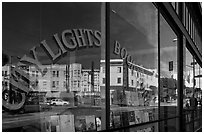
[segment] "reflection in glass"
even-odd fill
[[[185,68],[184,77],[185,86],[183,87],[185,87],[184,92],[184,109],[187,108],[191,107],[190,106],[190,98],[192,97],[194,90],[194,72],[193,57],[189,51],[188,50],[187,48],[186,51],[186,56],[185,63],[186,61],[184,68]]]
[[[105,128],[102,107],[104,111],[104,94],[100,93],[105,91],[101,83],[101,60],[104,60],[105,50],[101,35],[102,28],[101,23],[105,20],[101,20],[101,3],[4,3],[3,6],[3,50],[11,57],[22,57],[13,59],[10,63],[3,66],[3,102],[3,131],[13,131],[17,132],[24,131],[66,132],[81,131],[99,131]],[[12,121],[8,121],[12,118]]]
[[[157,39],[158,33],[157,28],[157,9],[150,3],[111,3],[110,22],[110,38],[111,42],[110,55],[110,103],[111,118],[110,125],[111,128],[116,128],[152,121],[158,119],[158,69],[157,65],[158,61],[158,49],[157,51],[158,43]],[[144,130],[149,131],[155,130],[150,128]],[[152,127],[157,127],[157,123],[152,125]]]
[[[200,81],[202,77],[201,73],[201,69],[199,65],[194,58],[187,48],[186,49],[185,61],[184,72],[184,82],[185,80],[184,89],[184,94],[183,103],[184,113],[185,131],[190,132],[192,132],[198,129],[201,124],[202,112],[202,91],[201,84],[202,82]]]
[[[175,119],[171,119],[163,121],[160,122],[160,131],[163,132],[178,132],[179,128],[178,127],[178,118],[173,118]]]
[[[160,117],[161,119],[164,118],[172,117],[177,115],[177,109],[176,111],[177,105],[177,37],[176,35],[168,24],[162,16],[160,14],[160,86],[160,110],[161,112]]]

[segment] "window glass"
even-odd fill
[[[130,125],[139,124],[145,122],[153,121],[158,119],[158,65],[157,67],[158,61],[158,29],[157,10],[152,3],[111,3],[110,20],[110,87],[110,95],[111,100],[110,109],[111,113],[110,118],[110,128],[118,128]],[[119,78],[114,76],[120,76],[122,85],[114,82]],[[115,71],[119,66],[123,72],[119,74]],[[152,125],[152,127],[157,127],[157,123]],[[145,130],[152,131],[151,127]],[[153,78],[149,80],[146,76]]]
[[[193,26],[192,15],[190,13],[190,33],[189,33],[191,38],[192,38]]]
[[[195,81],[194,80],[195,84],[195,90],[194,88],[195,92],[194,90],[195,96],[195,97],[199,103],[201,103],[202,95],[202,69],[199,64],[198,64],[196,60],[195,61],[195,77],[194,75]],[[197,106],[200,106],[202,104],[197,104]]]
[[[185,28],[186,26],[186,5],[187,4],[183,3],[183,24]]]
[[[190,35],[191,31],[191,15],[189,11],[188,14],[188,32],[191,37],[191,33]]]
[[[198,30],[196,28],[195,37],[195,43],[197,47],[201,54],[202,54],[202,40],[200,35],[199,34]]]
[[[121,73],[121,67],[116,68],[118,69],[118,73]]]
[[[175,10],[176,4],[176,2],[171,2],[171,4]]]
[[[103,76],[102,67],[102,63],[104,68],[105,54],[104,31],[104,8],[101,3],[63,3],[3,3],[3,30],[2,28],[3,38],[2,49],[12,60],[11,64],[6,64],[2,70],[7,71],[12,74],[10,79],[3,79],[11,84],[8,87],[4,86],[3,91],[3,113],[2,127],[3,131],[28,132],[26,131],[63,132],[99,131],[105,129],[105,83],[101,84]],[[30,76],[26,76],[25,71],[30,72]],[[84,77],[86,73],[89,77]]]
[[[192,55],[187,48],[185,48],[184,55],[184,82],[183,99],[183,103],[184,121],[183,125],[185,125],[185,131],[190,132],[188,131],[193,131],[192,111],[189,109],[192,109],[192,105],[191,100],[193,100],[194,86],[194,72],[193,57]]]
[[[121,82],[121,78],[118,78],[117,81],[118,84],[122,83]]]
[[[171,119],[163,121],[160,122],[160,132],[178,132],[179,128],[177,127],[179,126],[178,123],[179,119],[178,118],[175,118]]]
[[[187,31],[189,31],[189,27],[188,29],[189,25],[189,21],[188,17],[189,19],[189,14],[188,9],[189,8],[185,7],[186,9],[185,16],[186,14],[185,20],[186,18],[186,26],[185,26]]]
[[[164,16],[160,15],[160,86],[160,106],[160,118],[167,118],[172,117],[177,115],[177,68],[177,37],[176,35],[163,17]]]
[[[201,110],[202,102],[202,86],[201,88],[202,83],[201,78],[202,80],[201,69],[199,65],[187,48],[186,47],[185,58],[184,56],[185,61],[184,70],[184,90],[183,105],[184,111],[185,131],[190,132],[192,132],[198,129],[201,124],[201,120],[202,116],[201,117],[202,109]]]
[[[184,59],[185,60],[184,73],[184,98],[183,102],[184,106],[184,110],[190,108],[190,98],[192,97],[194,88],[194,72],[193,57],[192,55],[186,47],[186,51]]]

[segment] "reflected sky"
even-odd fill
[[[55,50],[54,52],[57,53],[56,44],[53,40],[53,36],[56,32],[60,36],[63,30],[76,28],[77,29],[81,28],[84,29],[90,29],[97,30],[101,31],[101,11],[100,7],[101,3],[3,3],[3,17],[2,21],[3,25],[3,43],[2,47],[3,51],[9,55],[18,56],[22,57],[25,54],[29,54],[29,50],[34,46],[39,46],[42,40],[46,40],[49,46]],[[91,60],[100,63],[96,60],[100,58],[100,48],[91,48],[89,49],[84,49],[83,51],[77,50],[74,52],[68,53],[65,57],[60,59],[57,63],[62,64],[70,62],[70,55],[75,55],[77,57],[75,62],[79,62],[83,64],[86,59],[92,57]],[[44,64],[49,64],[52,62],[48,58],[44,51],[40,48],[37,49],[40,61]],[[13,58],[13,62],[17,61]],[[84,64],[84,65],[86,69],[86,64]]]
[[[158,43],[157,40],[158,36],[157,31],[157,15],[156,8],[150,3],[144,4],[146,3],[115,3],[111,4],[112,13],[111,11],[111,31],[110,29],[111,35],[111,43],[112,47],[111,51],[115,50],[113,49],[114,45],[113,44],[114,40],[116,40],[120,42],[121,46],[127,49],[128,54],[130,54],[134,60],[136,64],[143,66],[149,69],[156,69],[157,67],[157,55],[158,57],[157,48]],[[117,58],[119,57],[112,54],[110,58]]]
[[[160,17],[160,40],[160,56],[161,58],[160,63],[160,67],[161,75],[167,77],[171,77],[172,74],[177,74],[177,41],[173,41],[178,38],[177,37],[176,35],[169,25],[162,16],[161,14]],[[172,61],[173,61],[173,71],[169,71],[169,62]]]
[[[121,47],[127,48],[128,55],[129,53],[133,58],[136,63],[137,64],[149,69],[157,69],[158,67],[158,13],[156,7],[154,7],[152,3],[112,3],[111,6],[111,31],[110,29],[111,35],[111,52],[114,51],[114,41],[116,40],[120,43]],[[178,43],[173,41],[176,39],[176,35],[164,19],[165,18],[161,17],[160,24],[160,52],[161,58],[160,62],[161,66],[161,74],[165,76],[169,76],[169,62],[173,60],[174,66],[174,73],[176,73],[177,52],[176,45]],[[111,58],[118,58],[121,56],[117,55],[111,54]]]
[[[29,50],[34,46],[39,46],[42,40],[46,40],[51,48],[57,53],[57,48],[52,36],[56,33],[61,34],[63,30],[77,28],[98,30],[101,31],[101,3],[92,3],[87,3],[3,3],[2,10],[3,17],[2,18],[3,27],[2,32],[3,37],[2,50],[9,55],[18,56],[22,57],[25,54],[29,54]],[[115,3],[111,5],[111,9],[117,13],[111,12],[111,45],[113,46],[115,40],[119,41],[122,47],[126,48],[128,52],[135,60],[136,64],[141,65],[147,68],[153,69],[157,68],[158,52],[157,47],[158,43],[157,20],[157,9],[150,3]],[[73,62],[82,63],[84,68],[90,68],[91,61],[95,61],[95,65],[98,69],[101,56],[101,48],[90,48],[67,53],[67,55],[59,60],[56,64],[63,64]],[[161,50],[161,57],[162,55],[167,62],[169,57],[175,56],[174,52],[166,54],[167,51],[175,51],[174,42],[172,41],[175,37],[166,25],[161,20],[161,28],[165,31],[161,36],[161,41],[163,47]],[[45,53],[41,48],[38,48],[38,55],[43,64],[50,64],[51,62]],[[120,58],[113,54],[113,49],[111,46],[111,58]],[[17,60],[13,59],[13,63]],[[165,63],[167,67],[168,62]]]

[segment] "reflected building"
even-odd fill
[[[60,64],[50,65],[43,65],[43,68],[47,68],[47,72],[43,75],[37,70],[35,66],[29,66],[26,72],[29,76],[31,81],[30,86],[31,91],[35,92],[48,92],[53,97],[60,97],[60,92],[75,92],[83,96],[91,96],[89,95],[101,96],[101,92],[103,94],[105,90],[105,61],[101,59],[100,69],[82,69],[82,65],[79,63],[73,63],[69,65]],[[147,90],[153,90],[150,88],[158,87],[158,78],[156,70],[152,69],[153,70],[147,69],[138,65],[133,65],[136,67],[133,69],[128,68],[128,72],[124,72],[124,67],[123,60],[119,59],[111,59],[110,64],[111,62],[110,70],[111,74],[110,76],[111,94],[117,90],[123,91],[124,87],[124,83],[128,82],[127,89],[125,89],[126,94],[129,94],[129,91],[134,92],[138,91],[142,89]],[[6,89],[9,89],[9,78],[10,66],[2,66],[2,71],[4,87],[7,85]],[[128,75],[128,79],[123,79]]]
[[[9,85],[10,73],[10,66],[3,66],[2,69],[2,84],[3,90],[8,89],[9,89]]]
[[[93,75],[91,69],[83,69],[82,72],[82,82],[81,80],[82,88],[82,92],[84,96],[89,95],[95,95],[100,96],[100,88],[99,77],[100,79],[99,74],[100,70],[98,69],[94,69]],[[94,79],[93,82],[92,84],[92,79]]]
[[[69,65],[61,65],[57,64],[53,65],[44,65],[41,67],[46,68],[47,68],[47,72],[44,75],[39,72],[36,68],[36,66],[29,66],[27,71],[26,69],[25,72],[29,75],[30,79],[30,88],[32,92],[49,92],[49,94],[53,94],[50,96],[55,97],[60,97],[60,92],[75,92],[81,95],[95,95],[100,96],[99,74],[99,69],[94,69],[93,75],[93,79],[92,76],[92,70],[90,69],[82,69],[82,65],[78,63],[73,63]],[[2,69],[2,82],[4,86],[3,87],[7,89],[9,89],[9,82],[10,66],[3,66]],[[93,80],[93,85],[92,82],[92,78]]]
[[[121,59],[111,59],[110,62],[110,98],[111,104],[119,104],[120,102],[118,101],[122,101],[121,103],[126,103],[123,105],[131,105],[133,106],[144,105],[144,100],[141,100],[142,96],[145,92],[151,92],[154,94],[151,99],[155,99],[153,103],[158,102],[158,77],[157,70],[155,69],[147,69],[141,66],[134,64],[132,64],[132,68],[126,67],[125,66],[124,61]],[[101,93],[105,94],[105,60],[101,60],[100,71],[100,79]],[[121,96],[119,95],[124,94]],[[120,99],[124,98],[123,99],[123,100]]]

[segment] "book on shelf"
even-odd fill
[[[145,122],[144,111],[142,110],[140,110],[139,113],[140,118],[142,123]]]
[[[101,131],[101,125],[102,125],[101,121],[101,117],[96,117],[96,127],[97,131]]]
[[[75,125],[75,131],[78,132],[85,132],[86,130],[86,117],[84,116],[75,116],[74,125],[75,123],[74,127]]]
[[[49,116],[45,117],[44,122],[45,120],[45,132],[51,132],[51,118],[52,117]]]
[[[134,111],[135,113],[135,123],[137,124],[141,123],[141,119],[139,110]]]
[[[74,124],[74,115],[60,115],[60,131],[63,132],[74,132],[75,131]]]
[[[85,116],[86,115],[82,116],[76,116],[75,119],[75,124],[74,122],[75,126],[75,131],[78,132],[92,131],[96,131],[96,124],[95,115],[91,115]]]
[[[135,112],[133,111],[129,111],[128,114],[129,121],[129,125],[132,125],[136,123],[135,116]]]
[[[122,118],[122,126],[124,126],[124,127],[129,125],[129,123],[128,112],[126,111],[121,112],[122,114],[121,113],[122,117],[121,120]]]
[[[89,131],[96,131],[96,124],[95,115],[88,115],[90,116],[85,116],[86,118],[86,130]]]
[[[60,132],[60,126],[59,115],[52,115],[51,118],[51,132]]]
[[[149,120],[149,112],[144,112],[144,122],[148,122]]]
[[[149,121],[151,121],[155,120],[154,117],[154,115],[152,111],[150,111],[149,114]]]
[[[113,128],[118,128],[122,127],[121,113],[119,112],[114,112],[113,115]]]

